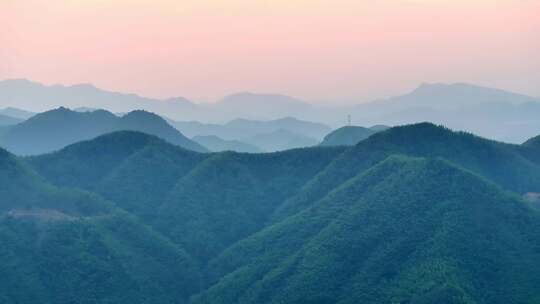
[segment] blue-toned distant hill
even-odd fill
[[[6,108],[0,109],[0,114],[3,115],[24,120],[25,120],[35,115],[36,113],[31,112],[24,110],[12,107],[8,107]]]
[[[66,146],[82,140],[87,140],[106,133],[121,130],[131,130],[144,132],[155,135],[173,144],[195,151],[206,152],[205,148],[187,138],[171,126],[162,118],[154,114],[143,111],[134,111],[119,117],[107,111],[101,110],[89,112],[78,112],[63,108],[53,110],[38,114],[23,122],[8,129],[1,138],[0,145],[13,153],[21,155],[32,155],[50,152],[61,149]]]
[[[253,145],[236,140],[225,140],[220,138],[216,136],[209,135],[207,136],[196,136],[191,139],[213,152],[231,151],[253,153],[260,153],[264,151],[257,147]]]
[[[9,116],[5,116],[7,115],[0,114],[0,126],[4,126],[15,125],[25,120],[17,118],[16,118]]]
[[[326,125],[319,123],[301,120],[291,117],[287,117],[273,120],[258,120],[236,119],[224,124],[209,124],[193,121],[189,122],[171,121],[170,123],[187,136],[217,136],[226,140],[241,140],[261,134],[271,133],[280,130],[284,130],[319,140],[331,131],[331,128]]]
[[[497,89],[462,83],[451,84],[433,83],[428,83],[420,86],[411,92],[407,94],[377,101],[329,110],[307,119],[318,121],[332,121],[341,122],[345,116],[350,114],[355,122],[364,125],[374,124],[401,125],[428,121],[453,128],[465,130],[493,139],[515,143],[520,143],[529,138],[540,133],[540,99],[533,97]],[[328,120],[323,120],[324,116]]]
[[[146,110],[180,122],[174,125],[189,137],[201,135],[214,135],[227,140],[242,140],[252,135],[238,137],[238,131],[231,138],[226,130],[214,130],[226,122],[239,118],[259,121],[276,120],[286,117],[294,117],[299,120],[320,123],[334,127],[341,126],[349,114],[354,124],[361,125],[383,124],[388,125],[401,125],[428,121],[453,128],[465,130],[492,139],[514,143],[519,143],[540,133],[540,99],[533,97],[498,89],[463,83],[426,83],[419,86],[409,93],[384,99],[344,106],[334,106],[334,102],[343,103],[338,100],[330,100],[325,106],[313,104],[301,99],[279,94],[240,93],[227,96],[214,103],[195,103],[181,97],[165,99],[158,99],[104,90],[89,84],[49,86],[23,79],[0,80],[0,107],[14,107],[35,111],[43,111],[62,106],[73,109],[82,107],[94,109],[105,109],[115,113],[125,113],[138,109]],[[298,130],[288,130],[295,133],[321,140],[330,130],[319,135],[303,133]],[[275,132],[275,129],[261,133]],[[9,115],[16,118],[29,118]]]
[[[243,139],[248,143],[256,146],[267,152],[282,151],[291,149],[308,147],[313,146],[318,144],[318,141],[316,139],[303,135],[298,134],[287,130],[281,129],[268,133],[264,133],[255,135],[249,138]]]
[[[225,117],[241,117],[254,120],[266,120],[279,117],[296,116],[311,110],[313,106],[305,101],[289,96],[278,94],[260,94],[248,92],[233,94],[225,97],[212,106]]]
[[[115,113],[120,112],[124,113],[138,109],[142,109],[164,115],[166,114],[175,117],[188,117],[196,114],[199,109],[195,104],[186,99],[181,97],[165,99],[155,99],[139,96],[135,94],[128,94],[109,91],[98,88],[90,84],[80,84],[68,86],[60,85],[52,85],[48,86],[40,83],[24,79],[10,79],[0,81],[0,106],[11,107],[43,111],[59,107],[76,108],[81,107],[85,107],[97,109],[106,109]]]
[[[319,144],[322,146],[352,146],[374,134],[378,132],[383,131],[390,128],[386,126],[379,125],[369,128],[357,126],[346,126],[333,131],[324,137],[323,141]]]

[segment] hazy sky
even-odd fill
[[[27,78],[49,84],[91,83],[107,89],[137,93],[154,97],[182,96],[198,99],[214,99],[236,91],[279,92],[309,99],[367,99],[398,94],[411,89],[422,82],[470,82],[540,96],[540,0],[452,0],[274,0],[270,1],[242,0],[225,1],[215,0],[0,0],[0,78]]]

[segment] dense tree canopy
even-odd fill
[[[0,148],[0,303],[393,303],[537,303],[540,299],[540,213],[522,200],[525,193],[540,193],[540,165],[534,144],[507,145],[425,123],[393,128],[375,134],[351,147],[317,147],[262,154],[234,153],[199,153],[176,146],[154,136],[132,131],[115,132],[69,146],[55,153],[20,159]]]

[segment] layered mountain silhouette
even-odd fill
[[[246,139],[245,141],[258,147],[265,151],[271,152],[278,151],[282,151],[296,148],[300,148],[314,146],[319,142],[315,139],[304,135],[302,135],[283,129],[278,129],[278,130],[268,133],[259,134]]]
[[[169,122],[185,135],[190,137],[199,136],[217,136],[226,140],[243,140],[261,134],[266,134],[281,130],[286,130],[297,134],[302,135],[316,139],[321,139],[332,130],[331,128],[323,124],[300,120],[289,117],[272,120],[258,120],[236,119],[224,124],[206,124],[198,122]]]
[[[538,246],[539,216],[526,207],[521,200],[502,191],[498,187],[471,173],[441,160],[412,159],[400,157],[391,157],[365,171],[360,173],[318,201],[311,207],[238,243],[210,262],[208,268],[215,276],[212,287],[195,298],[194,303],[445,303],[495,303],[526,302],[535,297],[536,284],[540,278],[540,268],[533,260],[539,255]]]
[[[13,117],[0,114],[0,126],[4,126],[13,125],[17,124],[23,121],[22,119],[16,118]]]
[[[540,127],[540,99],[496,89],[460,83],[455,84],[423,84],[408,94],[346,108],[336,112],[341,118],[350,113],[355,120],[364,124],[374,124],[401,125],[425,121],[429,121],[445,125],[453,128],[462,129],[494,139],[517,143],[521,143],[526,139],[537,134]]]
[[[0,115],[3,115],[18,119],[25,120],[35,115],[36,113],[31,112],[24,110],[12,107],[5,107],[7,108],[0,109]]]
[[[11,79],[9,80],[0,81],[0,105],[43,111],[59,107],[76,108],[81,107],[85,107],[97,109],[106,109],[113,112],[129,112],[138,109],[142,109],[157,113],[177,116],[184,115],[191,115],[197,111],[197,106],[185,98],[155,99],[139,96],[135,94],[128,94],[109,91],[98,88],[90,84],[81,84],[69,86],[59,85],[55,85],[47,86],[39,83],[24,79]]]
[[[239,93],[228,96],[214,103],[196,104],[184,98],[155,99],[103,90],[88,84],[68,86],[57,85],[47,86],[27,80],[0,80],[0,107],[17,107],[37,111],[43,111],[61,106],[76,108],[106,109],[115,113],[125,113],[137,109],[141,109],[156,113],[175,121],[182,121],[176,127],[190,137],[201,135],[214,135],[227,140],[243,140],[244,137],[228,137],[225,131],[211,132],[206,131],[226,122],[239,118],[258,120],[273,120],[291,116],[306,121],[318,122],[335,127],[343,125],[349,114],[356,125],[401,125],[429,121],[457,129],[465,130],[489,138],[512,143],[520,143],[536,135],[540,129],[540,99],[498,89],[462,83],[447,84],[439,83],[425,83],[407,94],[380,100],[348,106],[331,106],[319,107],[297,98],[276,94]],[[297,131],[292,131],[319,140],[331,130],[328,130],[319,136],[312,134],[303,134]],[[198,121],[202,124],[184,123],[189,121]]]
[[[253,153],[260,153],[264,151],[256,146],[236,140],[225,140],[213,135],[206,136],[196,136],[191,139],[209,150],[214,152],[231,151]]]
[[[248,92],[244,92],[226,96],[215,104],[215,109],[227,117],[231,116],[262,120],[275,117],[297,116],[299,114],[304,113],[312,108],[310,104],[302,100],[285,95],[275,94],[259,94]]]
[[[90,139],[103,134],[119,130],[131,130],[140,131],[155,135],[166,140],[171,143],[192,150],[203,152],[208,150],[187,138],[171,126],[162,118],[154,114],[143,111],[134,111],[119,117],[107,111],[101,110],[89,112],[78,112],[63,108],[53,110],[38,114],[23,122],[8,129],[3,136],[0,145],[16,154],[25,155],[35,155],[55,151],[78,141]]]

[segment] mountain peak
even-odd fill
[[[166,122],[162,117],[154,113],[144,110],[134,110],[122,116],[123,119],[134,120],[141,120],[159,122]]]
[[[378,132],[378,131],[363,127],[359,126],[345,126],[340,128],[333,131],[324,137],[323,141],[319,144],[322,146],[352,146]]]
[[[535,137],[534,137],[528,140],[524,143],[523,144],[524,146],[539,147],[540,147],[540,135]]]

